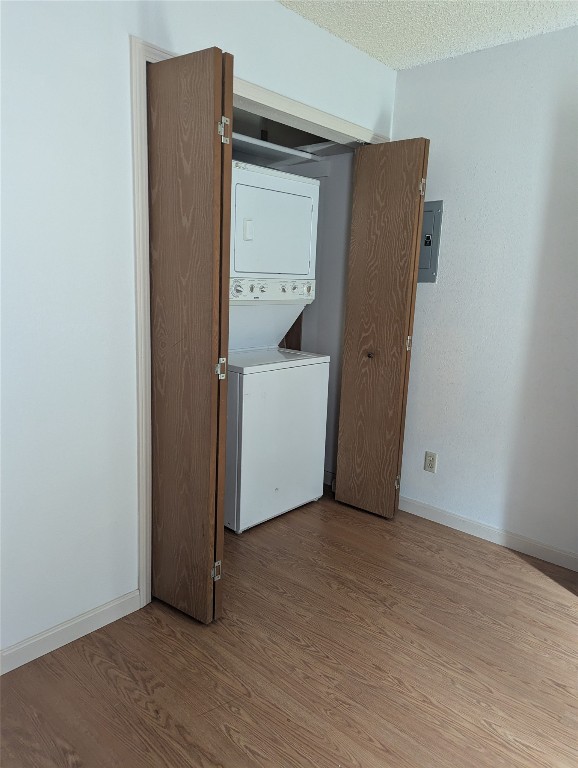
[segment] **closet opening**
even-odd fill
[[[224,524],[240,533],[320,497],[335,478],[335,500],[388,519],[397,507],[429,141],[423,138],[366,145],[340,143],[369,132],[288,99],[277,98],[240,80],[245,96],[234,103],[233,57],[216,47],[149,63],[146,77],[148,180],[138,173],[136,190],[148,189],[149,249],[137,265],[148,268],[148,287],[139,269],[139,334],[150,328],[150,438],[152,595],[207,624],[223,612],[222,570]],[[146,544],[145,516],[141,517],[142,544]],[[150,311],[150,324],[142,319],[142,307]]]

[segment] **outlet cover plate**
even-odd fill
[[[425,453],[424,470],[429,472],[436,473],[437,471],[437,453],[426,451]]]

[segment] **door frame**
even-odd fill
[[[130,60],[133,166],[135,281],[136,380],[137,402],[137,485],[138,545],[138,584],[140,608],[151,602],[152,480],[151,370],[148,179],[146,63],[155,63],[179,55],[130,35]],[[368,129],[242,79],[234,77],[234,106],[337,142],[381,143],[390,141],[389,137],[377,134]]]

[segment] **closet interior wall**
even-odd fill
[[[330,156],[318,164],[324,175],[319,177],[321,182],[317,253],[317,275],[318,287],[316,299],[303,313],[301,346],[304,351],[330,355],[331,360],[329,374],[328,403],[324,483],[330,485],[335,477],[337,458],[338,424],[339,417],[342,355],[347,276],[347,264],[350,230],[353,169],[354,152],[347,150],[343,153]],[[296,172],[308,175],[306,167],[300,166]],[[315,173],[314,167],[309,163],[309,169]]]

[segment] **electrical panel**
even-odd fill
[[[437,280],[439,251],[441,231],[443,208],[443,201],[424,202],[423,222],[422,227],[418,277],[418,282],[435,283]]]

